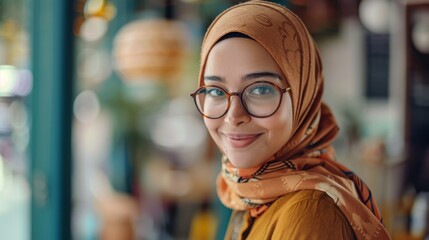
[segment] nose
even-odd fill
[[[225,122],[233,126],[237,126],[243,123],[249,122],[248,121],[252,118],[251,117],[245,110],[240,101],[240,97],[236,95],[232,96],[231,95],[230,106],[228,111],[226,114],[225,118]]]

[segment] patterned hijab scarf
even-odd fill
[[[346,216],[359,239],[390,239],[382,223],[381,215],[368,187],[352,172],[334,160],[335,152],[331,145],[338,132],[338,126],[330,110],[322,101],[323,83],[322,68],[319,53],[311,37],[300,19],[289,10],[279,5],[264,1],[251,1],[231,7],[220,14],[213,22],[207,31],[202,44],[200,72],[200,85],[203,85],[204,71],[208,55],[212,47],[225,35],[232,32],[237,32],[247,35],[264,47],[280,67],[290,88],[293,110],[293,129],[292,137],[275,155],[272,159],[257,167],[245,169],[234,168],[225,156],[222,157],[222,170],[217,181],[217,190],[220,200],[228,207],[235,210],[249,210],[252,216],[256,217],[263,213],[273,201],[288,193],[304,189],[314,189],[326,192],[337,204]]]

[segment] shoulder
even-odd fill
[[[325,204],[331,205],[335,205],[335,203],[332,198],[331,198],[324,192],[318,190],[314,190],[311,189],[307,190],[301,190],[290,193],[285,195],[281,197],[273,203],[273,206],[284,208],[288,208],[292,207],[297,204],[304,202],[324,203]]]
[[[287,194],[280,198],[271,205],[267,212],[262,215],[260,220],[266,224],[270,225],[271,232],[267,233],[271,239],[354,239],[354,232],[345,216],[333,200],[324,192],[316,190],[302,190]]]

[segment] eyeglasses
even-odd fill
[[[238,96],[242,106],[249,115],[259,118],[265,118],[274,114],[280,106],[284,92],[289,92],[290,88],[285,89],[267,81],[257,81],[247,86],[240,92],[228,92],[219,86],[211,85],[202,86],[190,95],[194,100],[196,106],[200,113],[204,116],[211,119],[215,119],[223,117],[229,109],[231,104],[231,96]]]

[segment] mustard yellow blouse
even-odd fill
[[[315,190],[303,190],[287,194],[275,201],[262,215],[257,218],[252,218],[247,211],[234,211],[231,218],[225,238],[237,240],[245,239],[250,240],[286,240],[291,239],[295,240],[306,239],[316,239],[320,240],[329,239],[357,239],[351,226],[345,216],[332,199],[326,193]]]

